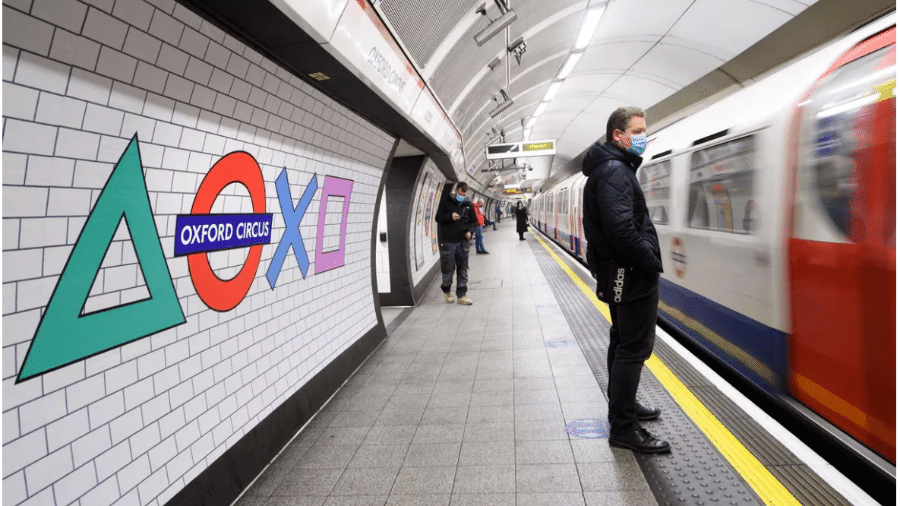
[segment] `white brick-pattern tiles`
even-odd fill
[[[339,354],[376,324],[371,288],[370,251],[376,193],[393,138],[189,10],[169,0],[38,0],[3,2],[3,504],[105,505],[162,505]],[[16,384],[15,379],[75,244],[118,160],[137,134],[149,201],[170,275],[186,322]],[[264,246],[261,261],[248,294],[237,307],[224,313],[209,309],[199,297],[190,276],[186,257],[174,257],[175,215],[188,214],[204,176],[222,156],[235,151],[246,151],[259,162],[265,183],[266,212],[273,214],[272,243]],[[121,220],[84,304],[85,315],[151,297],[128,229]],[[343,266],[315,274],[321,190],[328,176],[353,180]],[[285,228],[274,180],[286,169],[294,206],[315,174],[319,187],[299,227],[310,263],[305,279],[291,251],[272,290],[265,275]],[[249,193],[243,186],[232,183],[217,197],[212,213],[252,213]],[[215,273],[224,280],[235,276],[248,257],[246,248],[209,254]],[[327,203],[322,251],[334,251],[339,245],[341,201],[333,196]]]

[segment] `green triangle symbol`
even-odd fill
[[[151,209],[138,149],[138,140],[136,135],[124,151],[85,224],[52,295],[18,375],[17,383],[181,324],[185,321],[161,246]],[[151,298],[79,317],[106,252],[123,215],[132,238],[136,255]]]

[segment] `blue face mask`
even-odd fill
[[[465,200],[465,196],[463,195],[456,194],[456,200],[461,203]]]
[[[631,145],[628,149],[628,151],[639,156],[643,154],[646,148],[647,144],[647,138],[646,134],[637,135],[631,136]]]

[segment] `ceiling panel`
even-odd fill
[[[594,34],[592,45],[608,38],[632,36],[637,33],[651,35],[659,37],[665,35],[695,0],[628,0],[626,1],[611,1],[608,5]]]
[[[624,41],[620,42],[606,42],[589,47],[584,53],[576,66],[575,72],[579,73],[600,70],[627,70],[632,66],[655,45],[657,41],[647,42],[639,42]]]
[[[513,41],[524,34],[527,31],[558,12],[564,10],[570,6],[577,4],[588,4],[583,0],[509,0],[509,7],[516,12],[518,19],[510,25],[510,41]]]
[[[519,75],[527,72],[533,65],[542,63],[546,59],[563,51],[569,51],[574,43],[583,15],[583,11],[579,11],[560,20],[536,34],[525,39],[526,45],[526,51],[521,59],[521,64],[517,63],[514,55],[510,54],[510,69],[511,79],[515,79]],[[512,42],[518,37],[511,37]]]
[[[436,49],[462,18],[474,10],[473,0],[416,0],[413,6],[409,0],[381,0],[379,6],[418,66],[424,68]]]
[[[569,96],[588,95],[595,96],[602,92],[620,76],[620,72],[612,73],[592,72],[590,73],[580,73],[577,75],[572,75],[565,80],[558,93],[556,98],[561,98]]]
[[[643,108],[647,108],[675,92],[676,89],[646,78],[625,74],[605,91],[605,95],[615,98],[619,98],[623,99],[629,103]]]
[[[691,83],[700,77],[720,66],[724,61],[694,49],[685,47],[660,43],[655,46],[634,65],[633,70],[663,77],[678,84],[679,88]]]
[[[488,20],[482,16],[453,47],[447,56],[441,62],[429,80],[435,92],[445,107],[451,107],[456,101],[459,94],[468,84],[476,73],[482,69],[498,54],[505,50],[505,38],[499,35],[490,39],[483,46],[478,47],[474,40],[474,36],[489,24]]]
[[[716,45],[735,56],[769,33],[789,20],[792,16],[785,12],[751,0],[696,0],[678,21],[669,33],[674,36],[707,44]]]

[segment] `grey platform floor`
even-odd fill
[[[477,255],[471,248],[469,296],[475,305],[446,304],[440,293],[440,275],[421,302],[237,502],[238,506],[361,505],[657,505],[631,451],[609,448],[606,439],[580,439],[567,434],[566,422],[587,418],[606,419],[607,402],[579,346],[547,347],[546,342],[572,339],[572,333],[527,242],[518,241],[513,220],[506,219],[484,235],[489,255]]]

